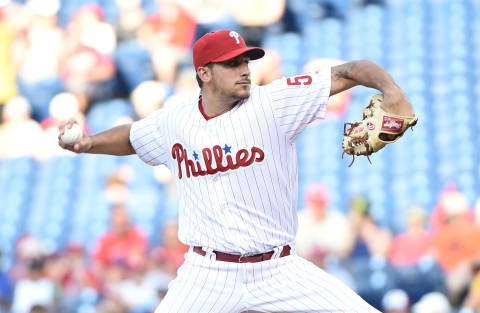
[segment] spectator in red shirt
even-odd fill
[[[142,261],[145,256],[148,242],[145,234],[131,223],[127,208],[123,205],[116,204],[111,210],[110,220],[111,224],[110,230],[99,238],[95,245],[93,256],[95,265],[101,269],[115,263],[121,262],[129,266],[133,266]]]
[[[392,264],[396,266],[409,266],[417,263],[426,255],[430,252],[432,241],[432,235],[425,227],[427,214],[424,208],[418,206],[414,206],[409,211],[407,217],[407,224],[406,231],[397,235],[394,239],[390,250],[389,257]]]

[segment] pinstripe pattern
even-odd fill
[[[162,313],[170,312],[181,313],[197,313],[284,312],[302,312],[315,313],[320,312],[337,313],[380,313],[369,305],[344,284],[301,257],[294,255],[257,263],[249,263],[239,264],[212,260],[189,251],[186,256],[186,262],[180,267],[178,277],[170,284],[168,294],[154,313]]]
[[[179,239],[186,244],[231,253],[254,253],[270,251],[275,247],[294,242],[297,229],[297,160],[294,139],[313,120],[324,117],[330,88],[330,69],[303,76],[300,80],[283,78],[263,87],[252,87],[250,97],[220,116],[206,120],[199,110],[197,96],[156,112],[132,125],[130,139],[133,147],[140,158],[150,165],[165,164],[173,172],[180,197],[179,216]],[[272,312],[320,312],[365,313],[376,312],[351,290],[310,263],[295,255],[257,263],[240,264],[216,261],[190,251],[175,280],[170,284],[167,295],[155,312],[200,312],[237,313],[245,311]]]

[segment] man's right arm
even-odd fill
[[[71,120],[59,126],[60,132],[58,142],[62,148],[76,153],[81,153],[104,154],[121,156],[135,154],[135,151],[130,142],[130,134],[131,124],[121,125],[95,135],[90,136],[84,133],[82,138],[79,142],[72,145],[64,145],[60,138],[63,132],[66,127],[70,128],[75,121]]]

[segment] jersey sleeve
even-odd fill
[[[140,120],[133,123],[130,132],[130,141],[136,153],[142,161],[150,165],[155,166],[161,164],[167,164],[168,156],[167,134],[165,129],[166,121],[166,110],[161,109],[154,112],[148,116]]]
[[[331,86],[331,68],[322,69],[322,70],[292,77],[286,77],[272,82],[270,92],[270,98],[274,117],[285,135],[293,142],[299,134],[308,124],[317,119],[324,119]]]

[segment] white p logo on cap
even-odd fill
[[[239,35],[237,32],[233,31],[232,30],[229,34],[230,37],[235,38],[237,44],[240,44]]]

